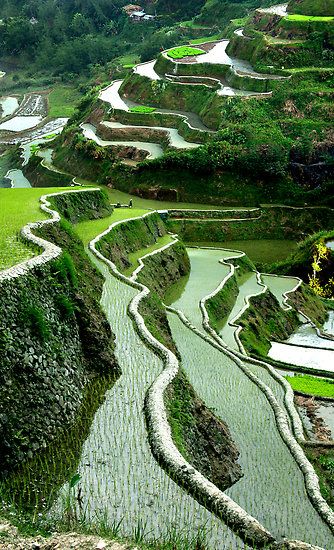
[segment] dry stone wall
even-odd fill
[[[35,235],[33,232],[61,220],[58,213],[50,209],[49,199],[59,196],[42,196],[41,203],[42,209],[52,217],[41,222],[27,224],[22,231],[22,237],[43,250],[39,255],[0,273],[0,465],[3,475],[21,461],[39,452],[73,420],[80,404],[87,375],[78,317],[75,312],[76,282],[75,268],[70,256],[62,252],[61,248]],[[95,204],[99,201],[100,190],[91,190],[66,192],[69,196],[67,202],[74,212],[77,198],[83,193]]]

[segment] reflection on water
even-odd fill
[[[19,106],[18,99],[15,97],[6,97],[1,99],[0,100],[0,107],[1,105],[0,114],[1,112],[0,117],[4,118],[13,114],[18,107]]]
[[[304,348],[300,346],[293,346],[284,343],[272,342],[268,355],[271,358],[279,361],[298,366],[304,366],[313,369],[321,369],[330,372],[334,372],[334,350],[328,350],[317,348]]]
[[[22,171],[23,170],[11,170],[6,174],[5,179],[9,180],[12,188],[30,188],[31,186],[30,182],[29,181],[24,175]]]
[[[0,124],[0,131],[3,130],[14,132],[18,132],[26,130],[34,127],[38,125],[42,120],[42,116],[18,116]]]

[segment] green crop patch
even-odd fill
[[[56,86],[50,93],[48,97],[49,105],[49,117],[72,117],[76,109],[76,105],[82,97],[82,94],[75,87],[67,86]]]
[[[299,375],[295,376],[287,376],[286,378],[292,387],[294,391],[298,391],[307,394],[319,396],[324,397],[334,398],[334,380],[326,379],[321,378],[309,375]]]
[[[334,17],[330,16],[312,16],[296,14],[292,14],[285,17],[286,20],[290,21],[311,22],[316,21],[320,22],[333,21]]]
[[[168,57],[172,58],[173,59],[182,59],[180,58],[195,56],[204,54],[205,52],[204,50],[187,46],[183,46],[181,47],[177,47],[172,49],[167,52]]]
[[[6,269],[35,255],[35,251],[33,247],[22,241],[19,235],[22,228],[26,223],[44,219],[48,216],[40,209],[39,199],[44,191],[40,189],[0,189],[0,269]],[[63,188],[48,188],[47,192],[50,193],[58,191],[63,191]]]
[[[156,110],[154,107],[142,106],[136,106],[129,109],[131,113],[148,114],[152,113]]]

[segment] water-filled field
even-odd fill
[[[206,532],[210,548],[218,550],[224,540],[224,548],[238,549],[246,547],[223,523],[201,506],[181,488],[173,482],[154,460],[147,439],[143,410],[144,397],[147,390],[163,368],[161,360],[144,345],[135,331],[131,320],[127,315],[127,306],[136,293],[132,288],[114,278],[100,262],[99,267],[106,277],[102,299],[102,303],[116,336],[116,354],[123,373],[107,393],[105,401],[95,415],[88,439],[84,443],[78,469],[83,498],[83,507],[86,521],[96,522],[103,521],[110,525],[120,524],[120,533],[131,536],[138,525],[147,538],[168,537],[175,530],[179,535],[193,539],[202,528]],[[66,506],[69,485],[65,485],[51,512],[61,514]]]
[[[251,382],[231,359],[202,340],[186,327],[181,322],[174,314],[169,314],[169,320],[173,335],[182,357],[182,364],[193,386],[209,407],[213,408],[219,416],[226,421],[241,453],[240,460],[245,476],[225,492],[253,515],[279,538],[283,536],[299,539],[326,547],[332,543],[332,534],[312,506],[306,494],[303,475],[278,433],[274,416],[267,400],[259,388]],[[182,297],[184,302],[192,300],[191,290],[193,269]],[[208,270],[203,294],[204,298],[210,279],[210,270]],[[207,259],[203,256],[202,270],[205,269]],[[207,258],[213,252],[206,250]],[[282,388],[278,391],[283,399]],[[201,278],[194,274],[199,283]],[[272,380],[272,386],[278,385]],[[258,367],[258,375],[262,369]],[[190,319],[193,323],[195,317]],[[214,280],[211,287],[215,286]]]

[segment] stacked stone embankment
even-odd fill
[[[83,333],[87,334],[87,319],[94,313],[89,309],[96,304],[88,305],[84,289],[79,289],[75,265],[70,255],[60,247],[34,234],[55,226],[60,220],[60,214],[51,208],[50,200],[61,201],[64,193],[41,197],[41,209],[52,217],[40,222],[27,224],[22,230],[22,237],[43,251],[34,257],[0,273],[0,345],[1,355],[0,378],[0,426],[1,438],[0,449],[2,473],[10,470],[23,460],[31,458],[43,449],[67,426],[73,421],[81,403],[88,372],[91,368],[88,349],[90,343],[83,341]],[[66,200],[67,210],[78,214],[86,203],[86,215],[91,198],[91,215],[105,202],[97,188],[83,191],[70,191]],[[106,339],[106,346],[112,341],[111,330],[103,322],[103,313],[99,310],[94,312],[95,318],[101,319],[99,326]],[[105,360],[110,362],[110,371],[116,367],[108,349]],[[101,281],[96,279],[96,290],[102,287]]]

